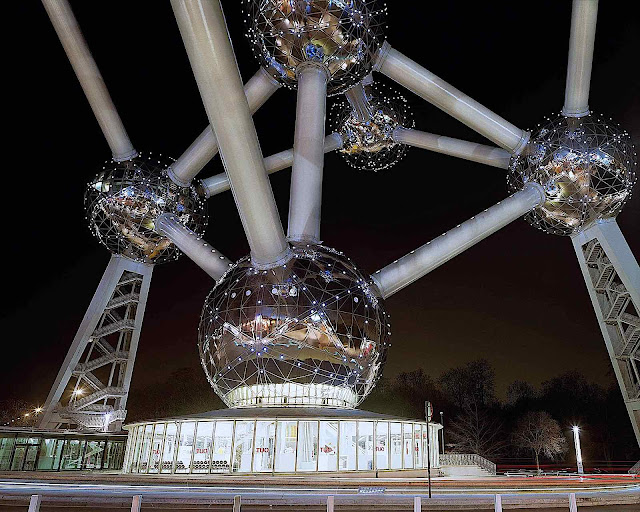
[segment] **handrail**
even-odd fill
[[[439,457],[440,461],[440,465],[462,466],[465,465],[476,465],[487,471],[492,475],[496,475],[496,464],[477,454],[448,453],[450,454],[441,454]]]

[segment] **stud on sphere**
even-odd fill
[[[375,384],[385,363],[390,336],[390,325],[379,291],[369,278],[364,276],[352,262],[341,253],[325,246],[294,244],[292,259],[285,265],[266,271],[253,268],[248,256],[235,263],[216,285],[205,302],[199,328],[199,347],[202,365],[213,388],[228,406],[266,405],[355,407],[367,396]]]
[[[509,190],[513,192],[521,190],[526,182],[536,182],[543,186],[547,195],[546,202],[526,215],[525,219],[534,226],[550,234],[571,235],[579,232],[587,225],[596,220],[615,217],[621,210],[629,198],[636,180],[636,154],[629,134],[612,121],[593,114],[578,118],[562,116],[549,119],[533,134],[529,143],[522,153],[511,160],[508,177]]]
[[[155,231],[155,221],[161,213],[172,213],[187,227],[199,234],[203,233],[207,224],[206,203],[197,193],[194,187],[179,187],[168,176],[166,170],[173,161],[159,155],[147,154],[122,162],[111,161],[106,163],[102,170],[87,186],[85,197],[85,207],[90,228],[95,237],[114,254],[125,256],[136,261],[158,264],[177,259],[181,254],[178,248],[168,239]]]

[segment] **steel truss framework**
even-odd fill
[[[319,241],[324,153],[348,147],[340,132],[325,137],[326,95],[344,92],[358,122],[366,124],[374,111],[364,88],[371,85],[371,71],[382,73],[492,141],[496,146],[478,144],[416,130],[400,123],[386,130],[362,130],[370,138],[383,133],[384,140],[367,140],[367,149],[414,146],[508,170],[512,195],[373,274],[360,285],[372,289],[381,308],[385,299],[526,213],[542,230],[571,236],[639,442],[638,301],[640,270],[615,222],[635,183],[635,151],[625,131],[594,123],[588,103],[598,4],[598,0],[573,0],[566,87],[560,125],[562,133],[550,143],[544,128],[534,135],[510,123],[392,47],[380,36],[387,7],[374,0],[328,3],[321,0],[243,0],[250,41],[263,67],[243,86],[219,0],[170,0],[210,124],[186,151],[165,172],[177,187],[187,188],[206,163],[220,152],[226,172],[200,182],[206,198],[231,189],[252,252],[240,261],[255,274],[288,275],[287,266],[294,256],[290,241],[316,247]],[[134,161],[138,158],[66,0],[42,0],[112,151],[115,161]],[[160,212],[158,218],[145,218],[146,226],[172,243],[219,282],[212,296],[221,296],[235,285],[222,278],[237,268],[207,244],[176,212]],[[297,90],[297,115],[293,149],[263,158],[251,115],[282,85]],[[288,237],[283,229],[267,175],[292,166]],[[254,334],[256,325],[278,325],[282,318],[258,304],[252,304],[252,314],[241,309],[242,325],[224,325],[225,332],[239,334],[231,341],[242,347],[243,324]],[[95,371],[88,360],[79,367],[79,342],[75,341],[51,395],[73,376],[91,386]],[[314,311],[299,311],[309,319],[309,333],[329,314],[324,304],[313,304]],[[112,288],[105,289],[104,279],[95,295],[106,294],[94,318],[114,319],[106,310]],[[260,400],[241,379],[225,391],[232,396],[249,396],[259,404]],[[137,205],[145,211],[155,211],[149,200],[162,202],[165,198],[132,194]],[[286,390],[287,377],[282,375],[279,382],[267,382],[264,388]],[[338,311],[345,321],[337,329],[357,323],[348,311]],[[302,352],[312,352],[303,340],[291,340],[291,345]],[[326,351],[333,351],[339,340],[327,335]],[[380,350],[380,339],[367,339],[367,349]],[[229,311],[205,311],[202,319],[224,315]],[[211,365],[224,353],[208,350]],[[204,335],[200,346],[212,347],[215,340]],[[140,299],[135,318],[141,320],[144,302]],[[101,343],[84,334],[94,351]],[[239,359],[254,357],[247,347]],[[133,367],[131,349],[125,374]],[[370,384],[378,377],[381,367],[370,375]],[[94,332],[94,328],[81,327],[81,333]],[[277,282],[274,290],[291,283]],[[140,241],[149,245],[154,235]],[[106,222],[107,229],[121,229]],[[47,401],[49,408],[60,399]]]

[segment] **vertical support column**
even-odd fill
[[[74,423],[93,430],[120,430],[126,415],[126,403],[153,269],[152,265],[136,262],[124,257],[112,256],[60,369],[44,405],[39,428],[56,428],[61,424]],[[103,383],[93,372],[105,366],[111,367],[109,380]]]
[[[588,103],[595,37],[598,8],[598,0],[573,0],[569,49],[566,85],[564,106],[562,112],[565,116],[580,117],[590,114]]]
[[[44,6],[91,107],[116,161],[127,160],[137,155],[114,105],[96,63],[91,54],[74,15],[67,0],[41,0]]]
[[[324,155],[326,96],[328,74],[324,67],[310,62],[298,70],[298,89],[293,161],[289,213],[288,238],[294,241],[320,243],[320,228]]]
[[[42,497],[41,495],[32,495],[30,499],[29,505],[28,512],[39,512],[40,510],[41,501]]]
[[[571,238],[579,263],[616,377],[624,399],[639,446],[640,444],[640,268],[615,220],[615,218],[594,223]]]

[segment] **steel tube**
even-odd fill
[[[95,61],[92,56],[68,1],[64,0],[42,0],[43,4],[88,101],[116,161],[129,160],[137,155],[109,93]]]
[[[361,82],[344,93],[356,115],[359,122],[368,122],[371,118],[371,108],[365,92],[363,84]]]
[[[265,167],[268,175],[292,166],[294,152],[292,148],[269,156],[264,159]],[[201,181],[206,198],[213,196],[226,191],[230,189],[230,183],[226,173],[223,172],[205,179]],[[341,148],[343,143],[341,135],[335,132],[325,137],[324,145],[324,152],[327,153]]]
[[[328,72],[321,65],[307,64],[298,69],[298,86],[296,120],[294,139],[293,159],[288,224],[288,236],[290,240],[320,243],[320,230],[325,129],[326,99]]]
[[[217,137],[222,160],[231,184],[232,191],[251,250],[252,261],[258,268],[266,268],[283,263],[290,258],[290,249],[286,240],[266,171],[262,154],[232,47],[221,6],[219,0],[170,0],[210,123]]]
[[[159,216],[155,222],[155,228],[158,233],[168,238],[188,257],[215,280],[218,280],[228,269],[232,262],[227,258],[212,247],[197,234],[182,224],[175,215],[164,213]]]
[[[210,124],[177,160],[168,170],[168,174],[175,183],[181,186],[188,186],[194,178],[202,169],[218,152],[218,141]],[[244,90],[251,113],[254,114],[281,86],[261,67],[257,73],[245,84]]]
[[[562,112],[565,116],[574,117],[580,117],[590,114],[588,103],[595,37],[598,7],[598,0],[573,0],[568,61],[564,106]]]
[[[393,138],[396,142],[476,162],[504,169],[508,169],[512,154],[501,148],[484,145],[458,139],[401,127],[397,127],[393,133]]]
[[[426,69],[393,48],[385,41],[381,49],[374,68],[429,102],[510,152],[517,154],[523,149],[529,139],[529,133],[510,123]]]
[[[533,183],[528,183],[523,190],[516,193],[456,227],[376,272],[372,277],[378,286],[384,298],[387,298],[415,281],[518,218],[545,201],[545,194],[543,189],[540,185]]]

